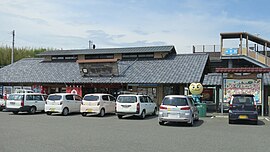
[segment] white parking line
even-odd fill
[[[265,120],[270,121],[268,118],[265,118]]]
[[[215,118],[215,116],[212,116],[211,119]]]

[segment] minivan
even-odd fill
[[[165,124],[165,122],[185,122],[191,126],[193,126],[194,122],[195,119],[195,121],[199,120],[199,115],[198,110],[196,106],[192,97],[190,97],[183,95],[167,95],[169,96],[165,96],[160,106],[159,110],[159,114],[158,118],[160,126]]]
[[[242,120],[245,121],[249,121],[253,124],[257,124],[258,122],[258,114],[256,106],[256,102],[254,96],[255,95],[247,94],[234,94],[236,95],[232,95],[230,102],[229,115],[229,124],[231,124],[235,122],[236,121]]]
[[[46,111],[47,115],[51,115],[53,113],[60,113],[65,116],[66,116],[70,113],[75,112],[80,112],[80,107],[82,99],[79,95],[70,93],[59,93],[55,94],[50,94],[47,99],[46,101],[45,108],[45,113]]]
[[[127,95],[119,95],[116,102],[116,114],[120,120],[123,116],[127,115],[131,115],[138,116],[143,119],[144,119],[146,115],[156,115],[157,111],[157,106],[156,104],[149,96],[145,95],[134,95],[131,94]]]
[[[20,112],[27,112],[31,114],[33,114],[37,112],[35,111],[40,111],[40,112],[44,111],[45,99],[44,95],[40,93],[15,93],[9,95],[6,102],[6,110],[15,113],[13,114],[17,114]]]
[[[87,116],[87,114],[94,114],[98,115],[102,117],[107,113],[115,113],[115,106],[116,100],[112,95],[108,94],[86,94],[83,99],[81,105],[80,111],[82,115],[83,116]]]

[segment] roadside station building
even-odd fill
[[[97,49],[67,50],[59,50],[49,51],[39,54],[40,58],[29,58],[23,59],[0,69],[0,78],[1,92],[11,93],[16,89],[28,88],[38,92],[42,92],[48,94],[58,92],[67,92],[71,90],[75,91],[83,96],[88,93],[109,93],[116,96],[121,92],[125,91],[146,94],[150,95],[159,105],[164,96],[170,94],[184,94],[187,87],[193,82],[202,82],[207,71],[205,68],[208,62],[208,54],[184,54],[180,55],[176,53],[174,46],[154,46],[152,47],[111,48]]]

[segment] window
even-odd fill
[[[73,95],[66,95],[66,100],[74,100],[73,97]]]
[[[118,98],[118,102],[123,103],[133,103],[137,102],[137,97],[135,96],[119,96]]]
[[[77,60],[77,56],[70,55],[72,56],[68,55],[70,56],[53,56],[51,57],[53,61],[57,61],[70,60]]]
[[[95,55],[85,55],[85,59],[113,59],[114,58],[114,54],[99,54]]]
[[[128,54],[124,54],[122,55],[123,59],[139,58],[154,58],[154,53],[146,53],[132,54],[128,53],[130,54],[126,53]]]
[[[58,95],[49,95],[48,100],[53,100],[53,101],[57,100],[61,100],[62,98],[62,96]]]
[[[81,97],[77,95],[74,96],[76,101],[81,101]]]
[[[33,97],[33,95],[27,95],[26,98],[26,100],[34,100]]]
[[[85,96],[83,100],[90,101],[98,101],[99,100],[99,96],[95,96],[91,95],[89,96]]]
[[[147,103],[148,101],[146,96],[140,96],[140,102],[143,103]]]
[[[107,95],[105,95],[101,97],[103,98],[102,99],[105,101],[109,101],[109,99]]]
[[[113,96],[109,96],[110,100],[111,101],[115,102],[116,101],[114,97]]]
[[[23,100],[23,95],[18,95],[14,94],[13,96],[12,94],[8,96],[8,100]]]
[[[33,95],[33,100],[40,101],[42,101],[43,100],[41,95]]]
[[[147,97],[149,103],[153,103],[153,100],[149,97]]]
[[[162,103],[162,105],[166,105],[179,106],[187,106],[188,105],[187,100],[186,98],[172,97],[168,97],[164,99]]]

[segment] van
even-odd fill
[[[44,111],[45,101],[44,95],[40,93],[15,93],[9,95],[6,102],[6,110],[15,113],[13,114],[17,114],[20,112],[27,112],[31,114],[33,114],[37,112],[38,111]]]
[[[94,114],[98,115],[102,117],[107,113],[115,113],[115,104],[116,100],[112,95],[108,94],[86,94],[83,99],[82,102],[81,106],[80,111],[82,115],[82,116],[86,116],[88,114]]]
[[[65,116],[66,116],[70,113],[75,112],[79,113],[80,111],[80,107],[82,99],[79,95],[70,93],[58,93],[56,94],[50,94],[47,99],[46,101],[45,108],[45,113],[46,111],[47,115],[51,115],[53,113],[60,113]]]
[[[126,115],[131,115],[138,116],[142,119],[144,119],[146,115],[156,115],[157,111],[157,106],[156,104],[149,96],[145,95],[134,95],[131,94],[127,95],[119,95],[116,102],[116,113],[119,119],[123,119],[121,118]]]
[[[256,106],[256,101],[254,95],[248,94],[233,94],[230,101],[229,116],[229,124],[231,124],[237,121],[249,121],[253,124],[257,125],[258,121],[258,114]]]

